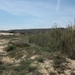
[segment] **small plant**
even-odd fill
[[[6,48],[7,53],[8,52],[13,50],[17,47],[16,46],[11,44],[12,45],[8,45]]]
[[[64,66],[63,63],[67,62],[65,58],[59,55],[58,55],[54,57],[53,64],[54,69],[58,71],[59,75],[60,73],[64,73],[64,71],[66,68],[65,64]]]
[[[59,56],[55,56],[54,59],[54,64],[57,65],[61,64],[66,61],[65,60],[63,57]]]
[[[34,74],[32,75],[44,75],[38,71],[36,71],[32,73]]]
[[[28,60],[22,60],[20,63],[20,65],[15,67],[14,68],[15,71],[21,71],[25,69],[28,69],[30,64],[30,61]]]
[[[54,72],[50,72],[49,75],[56,75],[56,73]]]
[[[71,75],[75,75],[75,73],[73,72],[71,72]]]
[[[24,43],[24,47],[29,47],[30,45],[28,43]]]
[[[32,72],[36,70],[38,68],[34,66],[30,66],[28,70],[30,72]]]
[[[36,67],[33,67],[29,65],[32,63],[32,60],[25,59],[27,60],[23,60],[21,61],[19,66],[17,66],[13,67],[14,71],[19,72],[20,72],[24,71],[25,73],[32,72],[36,70]]]
[[[46,46],[41,48],[43,51],[52,52],[52,49],[49,47]]]
[[[3,71],[7,70],[7,66],[2,62],[0,64],[0,74],[4,72]]]
[[[44,61],[43,57],[38,57],[35,59],[39,62],[43,63]]]
[[[23,41],[15,41],[17,42],[13,42],[11,43],[17,47],[22,47],[20,48],[24,47],[28,47],[31,46],[27,43]]]
[[[0,65],[4,64],[2,63],[4,62],[0,61]]]

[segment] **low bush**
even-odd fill
[[[11,42],[11,44],[15,45],[17,47],[21,47],[21,48],[25,47],[29,47],[30,45],[29,44],[24,42],[25,41],[17,41],[15,42]]]
[[[67,59],[65,58],[60,55],[56,55],[53,60],[53,66],[56,71],[57,69],[58,74],[64,73],[65,68],[66,70],[66,65],[63,65],[63,63],[69,63],[65,60]]]
[[[11,51],[17,48],[16,47],[16,46],[11,44],[9,45],[4,49],[8,52]]]
[[[36,70],[36,67],[33,67],[29,65],[32,63],[32,60],[25,59],[27,60],[23,60],[21,61],[19,66],[17,66],[13,67],[14,71],[19,72],[25,71],[23,72],[27,73],[32,72]]]
[[[43,63],[44,62],[44,58],[42,57],[38,57],[35,59],[39,62]]]
[[[32,75],[44,75],[40,72],[38,71],[36,71],[32,73],[34,74]]]

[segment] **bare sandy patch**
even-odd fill
[[[67,58],[68,63],[69,62],[68,66],[70,69],[75,71],[75,60],[70,60],[72,59]]]
[[[13,35],[13,33],[5,33],[1,32],[0,35]]]
[[[39,72],[40,72],[44,75],[49,75],[50,72],[55,72],[56,73],[56,71],[54,71],[54,69],[52,65],[52,62],[54,61],[50,60],[45,60],[44,63],[39,63]]]

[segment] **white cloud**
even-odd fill
[[[58,0],[58,3],[56,9],[58,12],[60,4],[60,0]]]
[[[41,3],[40,1],[34,2],[35,1],[31,2],[33,1],[21,0],[0,0],[0,10],[3,10],[12,14],[19,15],[28,14],[33,16],[40,17],[48,13],[44,13],[49,11],[46,10],[48,9],[53,9],[53,5],[49,3],[46,3],[42,1]]]
[[[75,13],[74,9],[75,11],[75,8],[68,7],[64,6],[61,8],[63,10],[59,11],[58,11],[60,6],[60,0],[58,0],[58,3],[56,8],[56,4],[55,2],[51,2],[51,0],[46,0],[48,1],[42,0],[35,0],[37,1],[33,0],[0,0],[0,10],[4,10],[2,11],[7,12],[11,14],[11,15],[16,15],[15,16],[13,16],[14,18],[13,20],[12,16],[11,18],[8,22],[8,20],[6,21],[3,15],[5,15],[5,13],[3,13],[2,12],[1,17],[3,16],[4,20],[2,21],[1,19],[1,23],[2,22],[6,24],[1,24],[0,22],[0,26],[5,29],[16,28],[23,28],[21,27],[25,28],[23,27],[27,28],[42,27],[49,27],[46,25],[50,25],[48,24],[53,25],[55,23],[62,24],[63,26],[65,22],[66,23],[69,19],[73,19],[69,16],[72,16],[72,17],[75,16],[74,12]],[[16,16],[17,14],[18,16],[18,18],[16,18]],[[70,18],[66,18],[68,15],[69,17]],[[16,19],[16,23],[14,20],[15,19]],[[56,12],[57,10],[58,12]]]

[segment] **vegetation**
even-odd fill
[[[50,72],[49,75],[56,75],[56,73],[54,72]]]
[[[39,64],[44,64],[44,61],[49,60],[49,61],[52,60],[54,61],[52,62],[54,70],[55,70],[59,73],[58,74],[64,73],[65,68],[66,70],[66,65],[62,65],[65,63],[68,63],[66,59],[67,58],[69,58],[75,60],[75,30],[71,27],[67,27],[69,28],[57,28],[47,29],[27,30],[16,30],[8,31],[8,32],[16,34],[19,33],[19,35],[12,35],[8,36],[0,35],[1,36],[0,39],[9,39],[9,41],[7,47],[6,46],[5,50],[8,54],[8,55],[11,59],[14,58],[16,60],[23,60],[17,63],[15,63],[15,62],[11,64],[12,65],[6,63],[0,62],[0,74],[4,75],[3,73],[7,74],[8,75],[10,69],[10,75],[17,75],[15,74],[20,75],[44,75],[39,71],[38,64],[41,63]],[[54,72],[49,72],[49,75],[56,75],[56,73]],[[38,66],[32,66],[30,65],[35,62],[36,62],[37,64]],[[73,71],[71,74],[72,75],[74,75]],[[37,55],[39,57],[34,57]],[[7,67],[8,65],[8,69]],[[33,57],[35,58],[32,58]]]
[[[38,57],[35,59],[39,62],[43,63],[44,61],[43,57]]]
[[[73,72],[71,72],[71,75],[75,75],[75,73]]]
[[[25,59],[27,60],[23,60],[21,61],[19,66],[15,66],[13,67],[14,71],[16,71],[20,73],[20,70],[22,73],[22,70],[25,74],[26,73],[32,72],[36,70],[36,67],[31,67],[30,65],[32,61],[33,60],[31,60]]]
[[[75,30],[72,29],[72,27],[68,28],[63,30],[59,28],[60,29],[56,28],[53,28],[50,32],[46,33],[38,34],[39,35],[34,35],[29,37],[29,42],[32,43],[33,43],[41,47],[43,51],[44,50],[50,52],[55,52],[59,51],[65,55],[72,59],[75,59],[75,54],[74,56],[75,52],[75,39],[74,41],[75,35]]]
[[[16,46],[11,44],[7,46],[6,49],[7,52],[14,50],[15,50]]]

